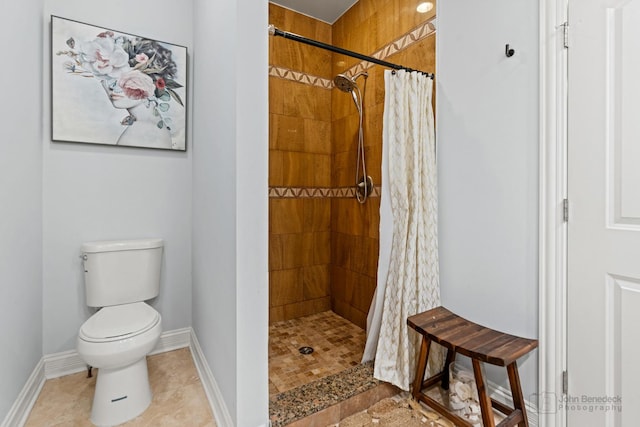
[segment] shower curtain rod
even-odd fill
[[[435,74],[414,69],[385,61],[369,56],[324,43],[289,32],[278,29],[273,25],[269,25],[268,30],[270,35],[283,37],[289,39],[317,47],[334,52],[359,59],[387,67],[396,70],[404,70],[410,72],[418,72],[423,74],[430,78],[434,78]]]

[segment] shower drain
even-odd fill
[[[314,348],[308,346],[304,346],[299,348],[299,352],[304,355],[308,355],[314,352]]]

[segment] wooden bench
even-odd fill
[[[425,403],[437,412],[453,422],[456,426],[473,427],[468,421],[450,412],[444,405],[423,393],[422,390],[431,388],[440,382],[444,390],[449,388],[449,366],[455,359],[457,353],[470,357],[472,362],[484,427],[496,427],[492,407],[506,415],[497,427],[515,426],[528,427],[528,421],[517,368],[517,360],[538,346],[538,341],[514,336],[496,331],[474,323],[460,317],[443,307],[438,307],[407,318],[408,325],[422,335],[422,342],[412,392],[414,398]],[[514,405],[513,409],[493,399],[488,395],[487,386],[483,377],[480,362],[501,366],[506,366]],[[448,349],[443,371],[423,381],[426,369],[430,346],[432,340]]]

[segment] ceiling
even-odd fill
[[[354,4],[359,0],[273,0],[269,0],[273,3],[319,20],[332,24]]]

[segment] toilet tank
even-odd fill
[[[163,248],[163,239],[141,239],[139,240],[111,241],[100,241],[83,243],[82,250],[87,305],[93,307],[102,307],[143,301],[156,297],[159,293],[161,263]]]

